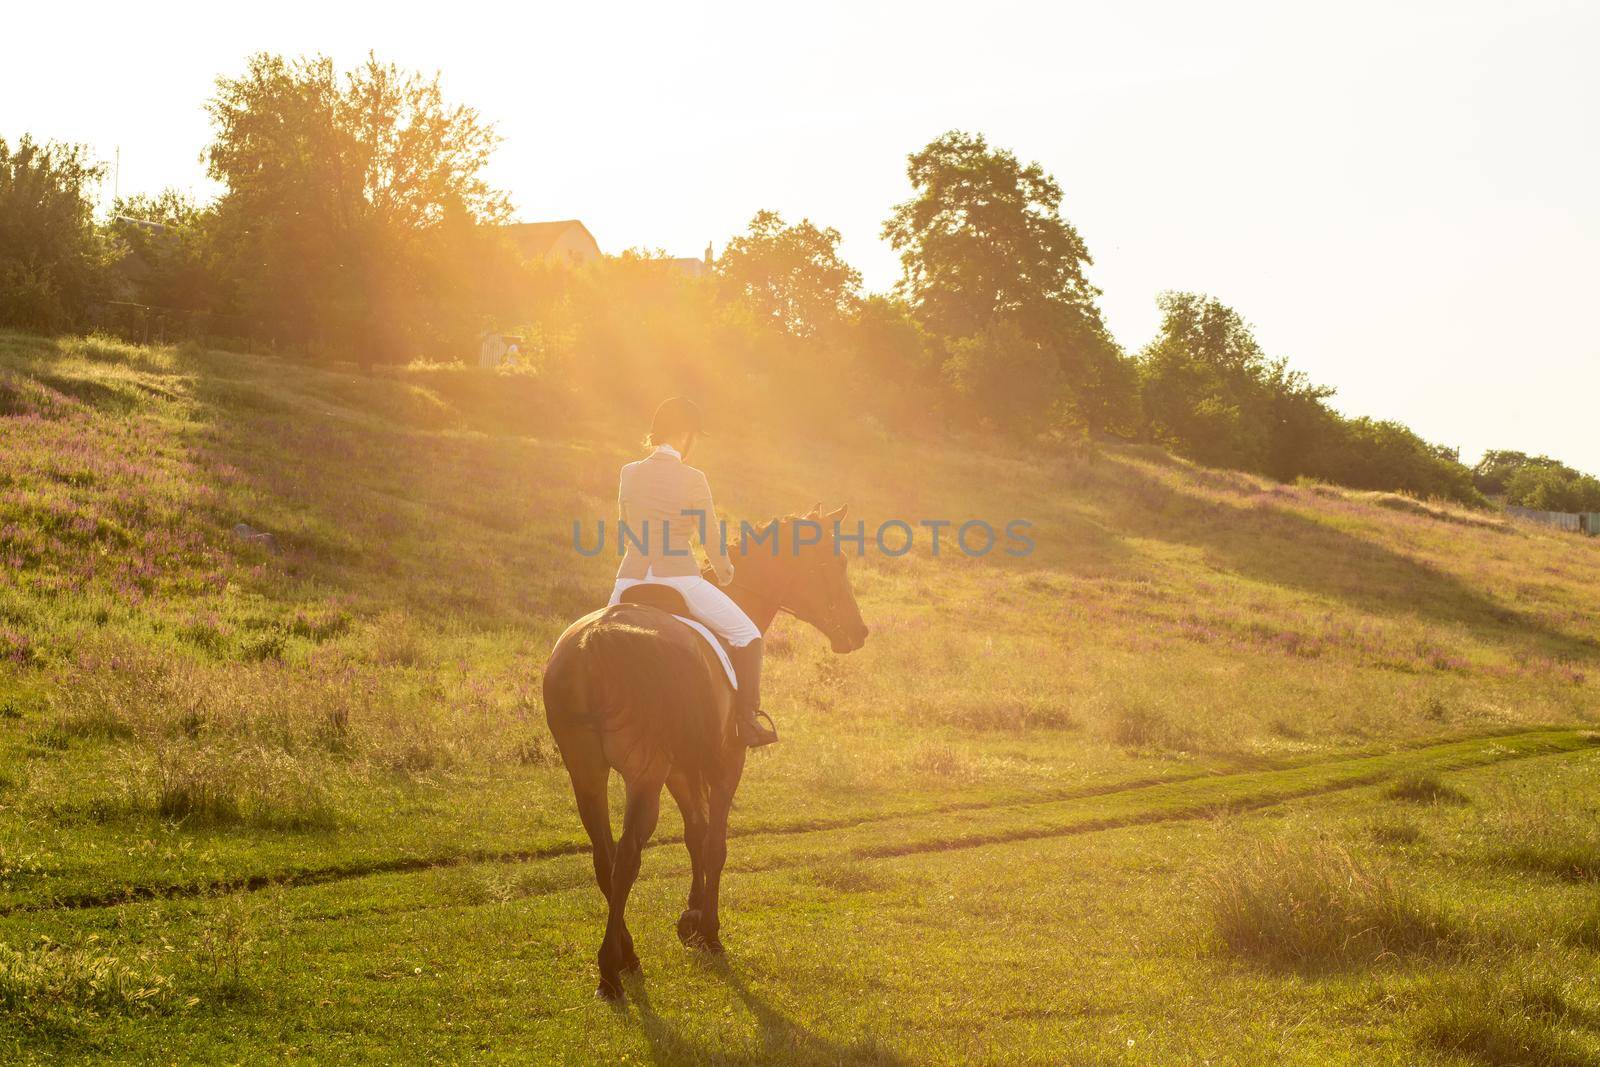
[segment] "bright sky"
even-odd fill
[[[845,253],[875,289],[892,285],[898,264],[878,233],[891,205],[907,196],[903,157],[950,127],[978,132],[1051,170],[1065,188],[1065,213],[1087,239],[1110,328],[1129,351],[1144,345],[1156,327],[1155,293],[1170,288],[1207,291],[1241,310],[1266,348],[1338,390],[1343,411],[1398,419],[1473,459],[1487,446],[1546,452],[1600,472],[1600,340],[1589,315],[1600,280],[1600,5],[1582,2],[1350,2],[1324,5],[1148,0],[1127,3],[879,2],[608,4],[347,4],[286,0],[261,9],[169,2],[158,16],[111,4],[21,4],[6,14],[11,46],[0,69],[0,133],[87,142],[108,162],[120,145],[122,192],[153,192],[169,184],[209,193],[198,156],[210,132],[201,107],[217,75],[239,73],[248,52],[325,53],[347,66],[367,53],[443,75],[447,95],[477,107],[505,137],[492,176],[511,193],[522,220],[582,218],[607,252],[637,246],[696,256],[767,207],[841,229]]]

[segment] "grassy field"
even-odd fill
[[[752,760],[736,812],[723,914],[726,960],[699,958],[672,936],[688,867],[673,815],[663,822],[629,911],[646,975],[619,1010],[591,1000],[602,913],[566,782],[538,707],[539,668],[557,632],[604,597],[616,560],[576,555],[570,524],[613,514],[616,467],[633,456],[642,413],[598,413],[530,375],[423,366],[366,375],[210,351],[0,334],[0,1058],[10,1060],[961,1063],[1590,1063],[1600,1060],[1600,750],[1596,741],[1600,543],[1411,500],[1204,470],[1141,447],[1044,456],[950,440],[899,440],[870,423],[796,426],[766,442],[728,425],[697,456],[736,519],[846,501],[864,518],[1030,519],[1038,549],[1031,557],[869,556],[851,567],[871,641],[849,658],[792,621],[770,637],[770,699],[786,741]],[[274,533],[276,553],[231,536],[239,521]]]

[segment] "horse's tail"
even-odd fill
[[[664,757],[687,777],[692,796],[702,811],[707,811],[710,785],[720,766],[721,749],[711,679],[703,659],[695,651],[663,637],[656,631],[620,622],[600,622],[590,626],[578,641],[585,661],[589,711],[600,730],[617,738],[622,755],[620,762],[631,765],[652,764]]]

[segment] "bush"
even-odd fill
[[[1453,452],[1427,442],[1397,423],[1343,418],[1325,404],[1334,390],[1314,384],[1281,359],[1268,359],[1239,313],[1212,298],[1190,293],[1165,293],[1159,300],[1164,315],[1160,335],[1139,355],[1140,388],[1148,436],[1199,463],[1250,470],[1284,480],[1308,476],[1356,488],[1403,492],[1424,498],[1438,497],[1480,507],[1486,502]]]

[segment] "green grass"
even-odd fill
[[[671,935],[687,868],[674,817],[665,819],[630,913],[647,977],[621,1013],[589,1001],[601,915],[567,785],[541,718],[538,669],[559,629],[605,596],[614,562],[572,553],[571,520],[608,517],[639,414],[601,411],[519,376],[428,366],[357,375],[199,349],[0,334],[0,992],[4,1059],[395,1060],[754,1062],[1518,1062],[1594,1055],[1594,885],[1600,865],[1593,792],[1598,544],[1453,508],[1196,468],[1144,447],[1042,456],[961,442],[895,441],[871,425],[798,428],[770,443],[731,425],[698,456],[735,518],[848,500],[862,517],[1032,519],[1033,558],[867,557],[851,567],[872,640],[849,658],[793,622],[771,634],[769,692],[786,741],[753,759],[734,819],[721,965],[687,954]],[[239,520],[275,534],[277,554],[231,537]]]

